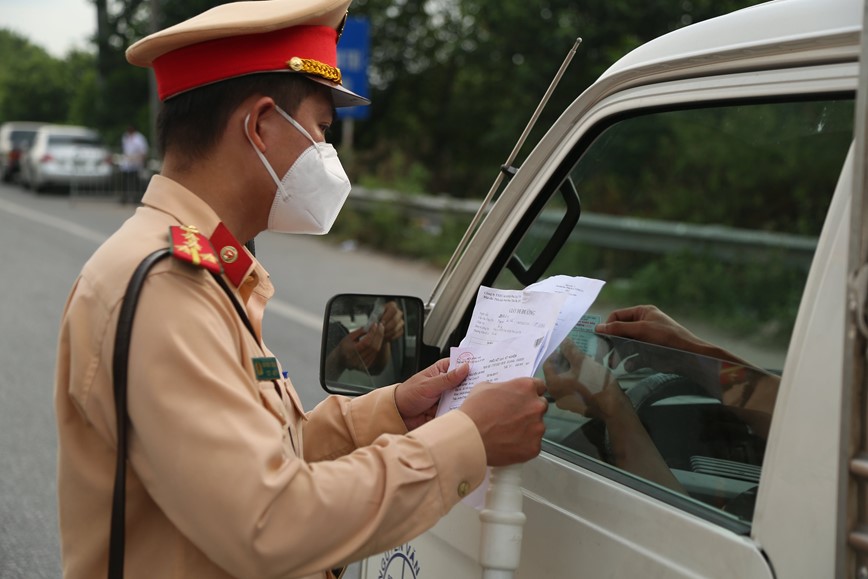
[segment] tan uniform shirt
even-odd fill
[[[126,578],[322,577],[324,569],[382,551],[406,541],[429,528],[485,476],[485,454],[479,434],[467,415],[454,411],[407,434],[395,405],[393,386],[353,399],[331,396],[306,415],[288,380],[256,381],[252,358],[272,356],[261,342],[250,335],[226,295],[206,271],[170,257],[156,265],[144,284],[134,323],[129,364],[128,403],[131,424],[127,486]],[[113,346],[120,302],[133,270],[146,255],[167,245],[170,225],[194,225],[208,238],[218,225],[218,216],[200,199],[170,179],[154,177],[139,209],[91,258],[76,281],[64,311],[60,335],[55,398],[59,440],[58,493],[64,576],[68,579],[89,579],[106,576],[116,440],[111,374]],[[274,292],[267,273],[255,259],[235,290],[258,334],[265,305]]]

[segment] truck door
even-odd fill
[[[852,137],[854,66],[840,65],[833,83],[828,70],[797,69],[670,82],[624,91],[588,107],[578,101],[537,147],[486,219],[436,303],[425,330],[435,331],[442,346],[456,345],[465,330],[478,285],[517,290],[551,274],[583,275],[607,281],[590,313],[604,322],[614,310],[651,303],[701,338],[749,364],[646,343],[641,367],[612,364],[642,426],[639,458],[644,468],[634,468],[615,447],[613,425],[598,415],[567,404],[550,406],[543,454],[524,467],[525,525],[519,578],[575,576],[770,577],[774,574],[752,534],[755,500],[762,481],[766,439],[786,377],[781,375],[803,290]],[[479,522],[474,510],[460,505],[428,534],[370,563],[366,577],[382,577],[395,557],[411,557],[419,576],[474,577]],[[632,357],[617,341],[575,332],[574,342],[596,340],[597,353]]]

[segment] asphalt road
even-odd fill
[[[0,369],[0,572],[0,579],[59,578],[60,568],[55,493],[56,434],[52,403],[57,329],[62,309],[71,284],[88,256],[135,210],[110,199],[75,199],[59,194],[38,196],[15,186],[0,184],[0,297]],[[427,298],[440,272],[415,262],[394,259],[362,251],[344,251],[321,238],[263,233],[257,239],[257,254],[271,274],[277,292],[266,313],[263,332],[267,344],[287,370],[307,409],[325,397],[318,383],[318,366],[323,310],[327,299],[336,293],[351,292],[403,294]]]

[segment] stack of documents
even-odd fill
[[[481,382],[498,382],[520,377],[533,376],[544,360],[550,356],[577,325],[595,300],[605,282],[589,278],[558,275],[542,280],[522,290],[500,290],[482,286],[479,290],[468,332],[458,347],[452,348],[450,354],[450,369],[466,363],[470,366],[470,374],[457,388],[444,394],[438,408],[439,415],[459,407],[475,385]]]

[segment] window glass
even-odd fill
[[[549,189],[544,204],[493,285],[504,290],[525,287],[529,271],[592,277],[607,281],[585,322],[545,365],[550,394],[558,400],[547,413],[547,445],[566,458],[582,456],[617,468],[622,478],[678,492],[678,497],[746,522],[750,521],[780,374],[814,250],[852,135],[853,102],[848,98],[793,102],[755,102],[653,112],[617,120],[580,145]],[[563,244],[546,244],[568,212],[563,192],[576,191],[582,214]],[[623,320],[616,334],[594,334],[594,325],[616,315]],[[636,324],[638,312],[654,323]],[[638,310],[625,309],[642,305],[655,307]]]
[[[32,143],[36,130],[13,130],[10,134],[10,140],[14,148],[28,147]]]

